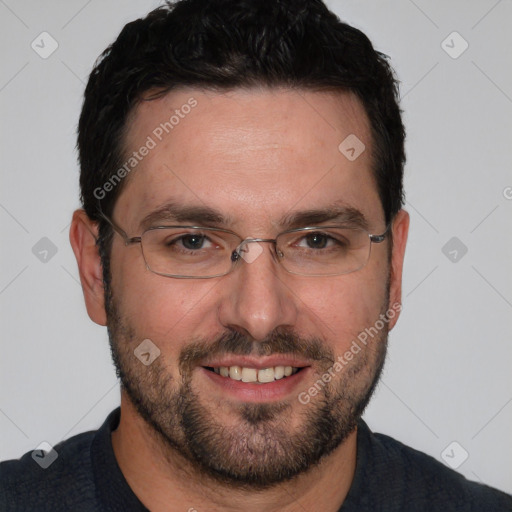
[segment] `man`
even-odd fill
[[[397,322],[401,306],[401,276],[409,222],[403,203],[404,134],[392,70],[361,32],[341,22],[318,0],[296,1],[185,0],[163,7],[126,26],[96,64],[86,88],[78,135],[83,209],[74,213],[69,237],[78,263],[88,313],[93,321],[108,328],[113,358],[122,387],[121,405],[97,432],[81,434],[56,446],[57,459],[43,472],[27,453],[21,460],[1,463],[1,510],[301,511],[512,510],[511,496],[469,481],[429,457],[385,436],[372,434],[360,417],[377,383],[384,363],[388,333]]]

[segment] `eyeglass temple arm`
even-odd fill
[[[100,210],[99,214],[112,228],[116,232],[123,238],[125,245],[128,245],[141,242],[141,237],[129,237],[126,232],[119,227],[111,220]]]
[[[384,241],[385,239],[389,234],[391,226],[391,221],[387,226],[385,232],[380,235],[370,234],[369,236],[372,243],[380,243]]]

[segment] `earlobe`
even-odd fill
[[[100,325],[106,325],[106,316],[104,298],[103,271],[101,260],[96,242],[98,234],[98,228],[97,223],[91,220],[83,209],[79,209],[74,212],[69,234],[70,242],[77,261],[82,288],[88,314],[92,320]]]
[[[392,225],[393,243],[391,260],[390,283],[389,307],[395,309],[401,304],[402,294],[402,281],[403,265],[408,234],[409,226],[409,216],[408,212],[402,209],[396,215]],[[389,323],[390,330],[393,328],[399,317],[398,313]]]

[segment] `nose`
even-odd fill
[[[285,271],[281,268],[275,256],[273,245],[268,243],[256,242],[245,245],[237,266],[225,279],[222,302],[219,311],[219,321],[226,327],[240,331],[258,341],[262,341],[277,327],[293,327],[297,320],[298,313],[297,300],[292,291]]]

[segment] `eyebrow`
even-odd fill
[[[144,217],[140,223],[140,227],[143,231],[149,228],[166,223],[187,223],[207,227],[222,227],[230,226],[236,222],[234,218],[223,214],[214,208],[203,205],[190,205],[182,204],[176,201],[169,201]],[[322,224],[329,222],[368,230],[369,223],[364,214],[358,209],[340,202],[336,202],[326,207],[309,209],[301,211],[290,211],[274,224],[283,230],[291,229]]]
[[[348,227],[360,228],[368,230],[369,223],[364,214],[358,209],[343,203],[338,202],[323,208],[315,209],[310,209],[303,211],[291,212],[287,214],[280,220],[279,225],[286,229],[291,229],[308,226],[313,226],[329,222],[337,224],[342,224]]]
[[[176,201],[169,201],[144,217],[139,226],[144,230],[157,224],[163,222],[176,222],[181,223],[185,222],[195,224],[202,226],[213,225],[228,225],[234,220],[225,216],[220,212],[212,208],[205,205],[189,205],[181,204]]]

